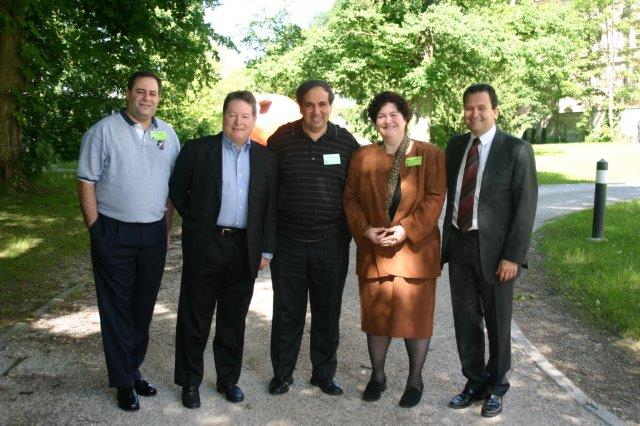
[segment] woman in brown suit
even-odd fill
[[[445,165],[443,152],[434,145],[409,139],[406,133],[406,126],[411,116],[411,110],[406,100],[396,93],[384,92],[375,96],[368,108],[368,115],[382,138],[380,142],[359,149],[352,157],[344,195],[344,203],[348,224],[357,245],[357,267],[361,304],[362,329],[367,335],[368,348],[372,366],[372,376],[363,394],[363,400],[376,401],[387,387],[384,369],[386,354],[392,337],[404,338],[409,360],[409,374],[405,390],[399,404],[403,407],[412,407],[420,401],[423,389],[422,372],[432,334],[435,299],[436,279],[440,274],[440,237],[438,221],[445,195]]]

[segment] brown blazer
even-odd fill
[[[443,152],[433,144],[416,141],[406,157],[423,157],[420,165],[407,167],[406,163],[401,165],[400,174],[401,200],[392,222],[392,226],[400,224],[406,231],[407,239],[398,245],[391,247],[384,247],[373,244],[364,234],[370,227],[385,227],[386,217],[384,204],[385,194],[393,156],[385,153],[376,145],[362,147],[353,154],[351,161],[343,199],[348,224],[357,246],[357,256],[356,273],[361,278],[377,278],[391,275],[407,278],[434,279],[440,275],[440,236],[438,221],[445,196],[446,183],[445,160]]]

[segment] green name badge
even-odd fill
[[[405,166],[407,167],[411,167],[420,166],[422,163],[422,157],[420,156],[417,156],[413,157],[407,157],[405,162]]]
[[[325,154],[323,155],[324,165],[337,165],[341,164],[340,158],[340,154],[334,153],[336,154]]]
[[[157,141],[165,141],[167,138],[167,132],[165,131],[154,130],[150,132],[150,134],[151,138]]]

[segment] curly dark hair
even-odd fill
[[[379,111],[385,104],[390,103],[394,104],[407,123],[411,119],[413,112],[408,102],[400,95],[394,92],[386,91],[375,95],[369,104],[367,110],[367,114],[371,122],[375,124]]]

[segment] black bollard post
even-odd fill
[[[592,234],[592,239],[599,240],[603,240],[604,230],[604,224],[606,201],[607,178],[608,164],[604,159],[597,162],[597,168],[595,188],[594,203]]]

